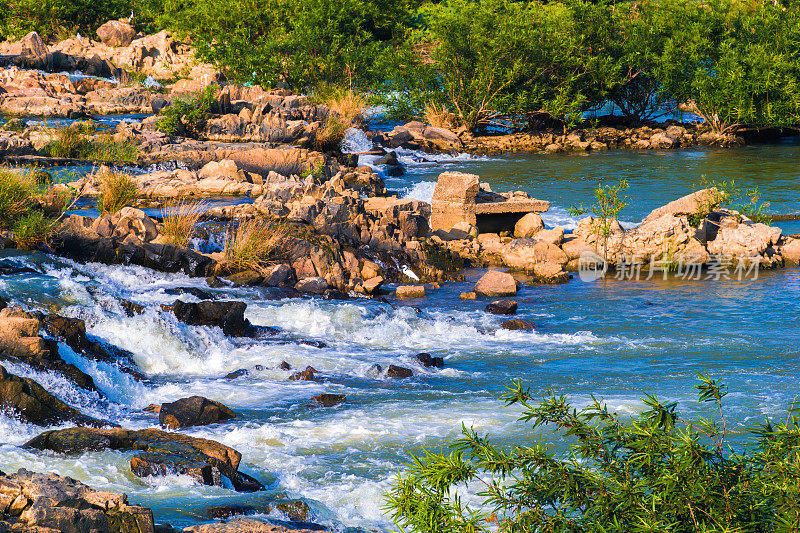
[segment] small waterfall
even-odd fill
[[[368,152],[373,148],[372,142],[369,140],[364,132],[356,128],[351,128],[346,132],[341,144],[341,151],[344,153],[351,153],[349,154]]]

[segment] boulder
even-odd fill
[[[97,29],[97,34],[103,44],[112,47],[128,47],[136,34],[134,28],[128,22],[119,20],[106,22]]]
[[[482,296],[494,297],[511,296],[516,295],[517,291],[517,283],[511,275],[497,270],[488,270],[478,281],[473,288],[473,292]]]
[[[508,330],[533,330],[535,329],[534,325],[531,321],[523,319],[511,319],[502,322],[501,325],[502,328]]]
[[[30,378],[24,378],[7,372],[4,367],[0,364],[0,408],[5,412],[17,417],[24,422],[35,424],[41,426],[55,425],[67,422],[82,426],[113,426],[110,422],[95,419],[81,413],[76,409],[68,405],[48,392],[38,383]]]
[[[414,373],[410,369],[393,365],[389,365],[386,372],[386,377],[391,378],[405,378],[412,377]]]
[[[251,270],[236,273],[229,276],[226,279],[236,287],[247,286],[252,286],[260,284],[265,279],[259,273]]]
[[[256,330],[244,316],[246,303],[236,301],[203,301],[196,303],[187,303],[177,299],[172,308],[175,315],[180,321],[190,325],[201,326],[213,326],[220,327],[225,335],[237,337],[252,336]]]
[[[782,232],[780,228],[769,226],[762,223],[754,223],[750,221],[739,222],[736,216],[726,216],[719,221],[720,226],[715,238],[711,241],[706,243],[706,248],[710,254],[735,258],[760,256],[769,248],[777,244],[780,239]]]
[[[167,403],[162,404],[159,414],[159,421],[161,425],[170,429],[178,429],[192,426],[207,425],[235,418],[233,411],[221,403],[199,396],[192,396]]]
[[[238,517],[230,520],[208,524],[190,526],[183,529],[182,533],[317,533],[313,530],[309,529],[291,529],[255,519]]]
[[[532,237],[539,232],[544,229],[544,224],[541,216],[536,213],[527,213],[515,224],[514,231],[514,237],[519,238],[527,238]]]
[[[438,357],[432,356],[428,353],[420,353],[415,356],[415,358],[423,367],[427,368],[431,367],[436,368],[441,368],[445,365],[442,357]]]
[[[800,239],[796,238],[786,238],[786,242],[780,247],[780,252],[787,266],[796,266],[800,265]]]
[[[299,292],[307,294],[320,295],[324,293],[329,287],[329,285],[326,279],[321,277],[316,276],[302,279],[293,287]]]
[[[518,306],[517,301],[513,300],[498,300],[490,303],[485,309],[485,311],[492,314],[501,315],[511,315],[516,314]]]
[[[39,57],[45,55],[48,51],[47,47],[37,32],[31,31],[20,40],[20,55],[25,56]]]
[[[362,287],[365,293],[371,294],[380,288],[380,287],[384,281],[384,278],[380,276],[375,276],[375,277],[368,279],[363,282]]]
[[[422,298],[426,296],[425,287],[420,285],[409,285],[405,286],[398,286],[396,290],[395,296],[402,299],[409,298]]]
[[[667,214],[675,216],[688,215],[699,213],[704,216],[712,211],[725,198],[718,189],[713,187],[706,189],[700,190],[680,198],[653,210],[644,220],[644,222],[652,221],[662,217]]]
[[[341,394],[322,393],[311,398],[311,401],[323,407],[332,407],[346,401],[346,396]]]
[[[279,264],[272,267],[265,272],[263,281],[262,282],[264,285],[273,287],[282,286],[289,282],[293,275],[292,269],[289,265],[283,264]]]
[[[153,533],[155,529],[152,512],[149,508],[129,505],[126,494],[97,491],[72,478],[52,474],[39,474],[21,468],[17,473],[9,475],[0,474],[0,506],[2,513],[0,520],[0,531],[23,531],[77,533],[111,532],[118,533]]]
[[[316,371],[313,367],[307,366],[305,370],[293,373],[289,379],[293,381],[314,380]]]
[[[538,264],[545,263],[552,263],[563,266],[568,262],[569,258],[559,247],[554,244],[544,241],[528,238],[515,239],[503,247],[501,254],[504,263],[508,266],[512,268],[529,272],[533,272]]]
[[[232,448],[211,440],[153,429],[135,430],[123,429],[70,428],[66,429],[46,431],[28,442],[23,446],[30,449],[47,450],[67,454],[80,454],[90,451],[113,450],[139,452],[130,459],[131,470],[137,477],[160,476],[172,473],[189,475],[205,485],[224,486],[225,477],[238,492],[251,492],[264,489],[262,484],[249,476],[238,471],[241,454]]]

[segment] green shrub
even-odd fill
[[[121,209],[130,205],[138,197],[138,187],[133,177],[128,174],[108,170],[101,173],[98,177],[100,184],[100,195],[98,199],[98,209],[101,215],[118,213]]]
[[[0,167],[0,229],[7,229],[13,226],[14,221],[31,209],[33,197],[38,191],[32,171],[20,171],[6,167]]]
[[[52,157],[57,157],[107,162],[136,162],[138,157],[138,147],[133,141],[116,141],[111,134],[102,134],[95,136],[90,136],[94,129],[94,125],[90,123],[82,123],[78,122],[62,129],[54,130],[52,139],[45,148],[45,152]]]
[[[214,102],[217,88],[215,85],[209,85],[201,91],[189,95],[174,98],[170,106],[162,109],[161,114],[156,124],[159,130],[170,135],[177,135],[194,138],[199,138],[204,128],[206,120]]]
[[[134,7],[134,1],[128,0],[7,0],[0,3],[0,31],[6,38],[19,39],[31,31],[36,31],[45,39],[52,39],[59,35],[62,28],[68,28],[73,36],[76,31],[93,38],[98,27],[106,21],[129,16]]]
[[[34,249],[41,245],[46,243],[54,225],[54,219],[47,218],[42,211],[32,211],[16,220],[13,229],[15,239],[19,247],[24,250],[29,250]]]
[[[677,409],[677,402],[663,402],[653,395],[642,399],[647,410],[635,417],[622,417],[596,399],[586,409],[574,409],[563,396],[550,394],[537,401],[517,382],[504,399],[508,405],[519,404],[524,408],[520,419],[534,429],[553,428],[554,436],[571,445],[565,453],[554,452],[542,439],[535,445],[500,446],[464,426],[462,438],[451,444],[452,453],[428,453],[415,458],[407,473],[400,476],[387,497],[388,508],[397,524],[406,531],[440,533],[504,531],[511,532],[737,532],[796,531],[800,518],[800,419],[792,413],[782,422],[767,421],[751,431],[735,430],[743,444],[734,452],[729,441],[734,432],[726,423],[723,399],[727,392],[724,385],[699,373],[699,401],[711,405],[715,414],[686,420]],[[460,494],[469,489],[475,489],[483,504],[478,508],[465,504]]]

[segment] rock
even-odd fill
[[[425,287],[420,285],[409,285],[407,286],[398,286],[396,290],[395,296],[398,298],[422,298],[426,296]]]
[[[67,454],[80,454],[90,451],[112,450],[140,452],[131,458],[131,471],[139,477],[160,476],[170,473],[189,475],[205,485],[223,486],[225,477],[237,491],[248,492],[263,490],[263,485],[256,480],[238,471],[241,455],[238,451],[214,441],[155,429],[134,430],[122,429],[70,428],[66,429],[46,431],[28,442],[23,446],[30,449],[47,450]]]
[[[31,31],[20,40],[21,49],[20,47],[20,55],[36,57],[44,56],[48,51],[47,47],[37,32]]]
[[[423,367],[428,368],[428,367],[441,368],[445,365],[442,357],[434,357],[427,353],[420,353],[415,356],[416,359]]]
[[[285,527],[254,519],[246,518],[235,518],[227,521],[208,524],[190,526],[183,529],[182,533],[311,533],[316,530],[308,529],[289,529]]]
[[[715,209],[724,198],[721,193],[715,188],[709,188],[692,193],[651,211],[643,222],[649,222],[662,217],[667,214],[675,216],[688,215],[699,213],[703,217]]]
[[[527,238],[513,240],[502,248],[501,255],[504,263],[509,267],[530,272],[535,271],[536,264],[545,263],[554,263],[560,265],[565,265],[569,259],[567,255],[557,246],[548,242]]]
[[[514,231],[514,237],[519,238],[527,238],[532,237],[537,233],[544,229],[544,224],[541,216],[536,213],[527,213],[515,224]]]
[[[156,404],[151,404],[142,410],[145,412],[152,412],[157,414],[160,412],[161,406],[162,405]]]
[[[211,288],[220,288],[225,287],[228,285],[217,276],[209,276],[206,280],[207,285]]]
[[[341,394],[336,394],[325,393],[314,396],[310,400],[324,407],[332,407],[339,404],[344,402],[346,400],[346,396]]]
[[[430,226],[432,231],[439,229],[448,231],[461,221],[465,221],[471,224],[475,224],[475,216],[474,212],[475,198],[479,190],[480,180],[478,175],[457,172],[444,172],[438,178],[432,201],[432,212]]]
[[[518,306],[517,301],[511,300],[498,300],[490,303],[485,309],[485,311],[492,314],[501,315],[511,315],[516,314]]]
[[[280,369],[286,371],[292,370],[291,369],[292,367],[291,366],[288,362],[284,361],[282,361],[279,366]]]
[[[386,372],[386,377],[391,378],[405,378],[412,377],[414,373],[410,369],[393,365],[389,365]]]
[[[371,279],[379,276],[381,268],[378,264],[368,260],[365,260],[363,266],[361,270],[361,274],[363,279]]]
[[[462,240],[472,238],[476,238],[479,232],[477,227],[465,221],[459,221],[452,227],[448,233],[456,240]]]
[[[380,287],[384,281],[384,278],[380,276],[375,276],[375,277],[368,279],[363,282],[362,287],[365,293],[371,294],[380,288]]]
[[[245,303],[236,301],[203,301],[196,303],[187,303],[177,299],[173,307],[173,311],[178,320],[190,325],[201,326],[213,326],[220,327],[225,335],[237,337],[254,335],[255,329],[244,316],[244,312],[247,307]]]
[[[284,264],[279,264],[272,267],[266,272],[262,283],[267,286],[277,287],[287,284],[293,276],[292,268],[288,265]]]
[[[127,316],[131,317],[142,314],[145,310],[145,306],[136,303],[131,301],[122,299],[117,299],[120,305]]]
[[[128,47],[136,34],[134,29],[129,23],[119,20],[106,22],[97,29],[97,34],[103,44],[112,47]]]
[[[213,506],[206,509],[206,515],[208,518],[219,519],[225,519],[236,516],[256,514],[259,512],[257,508],[249,505],[226,504],[228,505]]]
[[[307,366],[305,370],[293,373],[289,379],[294,381],[301,380],[315,380],[315,370],[313,367]]]
[[[114,425],[109,422],[95,419],[81,413],[76,409],[66,404],[48,392],[38,383],[30,378],[24,378],[8,373],[4,367],[0,364],[0,407],[4,412],[12,414],[24,422],[35,424],[41,426],[55,425],[68,422],[78,425],[100,427]]]
[[[0,531],[15,531],[81,533],[107,532],[124,533],[153,533],[155,529],[152,512],[149,508],[129,505],[126,494],[97,491],[72,478],[51,474],[40,474],[21,469],[16,474],[0,475],[0,502],[7,500],[12,502],[9,508],[4,509],[0,521]]]
[[[541,230],[534,235],[533,238],[538,241],[542,241],[556,246],[560,246],[564,239],[564,227],[558,226],[551,229],[545,229]]]
[[[465,300],[473,300],[477,298],[477,294],[474,292],[463,292],[465,293],[460,293],[459,298]]]
[[[788,266],[796,266],[800,265],[800,239],[794,238],[795,239],[787,238],[780,250],[780,252],[785,261]]]
[[[236,273],[229,276],[226,279],[233,284],[234,287],[253,286],[260,284],[265,279],[259,273],[251,270]]]
[[[497,270],[489,270],[482,276],[474,286],[473,291],[478,295],[491,297],[504,296],[514,296],[517,292],[517,283],[511,275]]]
[[[207,425],[235,418],[235,414],[226,406],[218,402],[199,396],[186,397],[173,402],[162,404],[159,414],[159,421],[161,425],[170,429],[178,429],[192,426]]]
[[[720,219],[720,226],[715,238],[711,241],[706,243],[706,248],[710,254],[724,256],[732,258],[740,258],[760,256],[769,248],[777,243],[780,239],[782,232],[780,228],[768,226],[762,223],[755,223],[748,221],[738,222],[735,216],[727,216]]]
[[[531,321],[522,319],[511,319],[502,322],[501,325],[502,328],[508,330],[533,330],[535,329],[534,325]]]
[[[298,292],[307,294],[320,295],[324,293],[329,287],[329,285],[325,278],[319,277],[311,277],[300,280],[294,287]]]
[[[249,371],[246,369],[239,369],[234,371],[233,371],[225,375],[225,379],[237,379],[237,378],[249,375]]]

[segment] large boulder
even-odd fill
[[[237,491],[248,492],[263,490],[263,485],[251,477],[238,471],[241,455],[238,451],[215,441],[155,429],[135,430],[124,429],[68,428],[69,429],[45,431],[25,444],[26,448],[51,451],[67,454],[81,454],[88,451],[114,450],[139,452],[130,459],[131,471],[139,477],[158,476],[176,473],[191,476],[204,485],[224,486],[226,478]]]
[[[220,327],[225,335],[232,336],[250,336],[254,334],[254,329],[248,320],[244,318],[244,312],[247,307],[245,303],[236,301],[203,301],[195,303],[188,303],[177,299],[172,308],[175,315],[180,321],[190,325],[203,326],[213,326]]]
[[[126,494],[97,491],[72,478],[51,474],[39,474],[21,468],[17,473],[8,475],[0,474],[0,531],[16,531],[78,533],[111,532],[118,533],[153,533],[155,529],[151,510],[145,507],[129,505]]]
[[[796,238],[789,238],[787,237],[784,244],[781,247],[780,252],[787,266],[798,266],[800,263],[800,239]]]
[[[159,421],[161,425],[170,429],[177,429],[192,426],[207,425],[235,418],[233,411],[221,403],[199,396],[192,396],[167,403],[162,404],[159,414]]]
[[[539,282],[556,283],[567,281],[569,275],[564,271],[564,267],[570,259],[565,252],[556,245],[550,242],[528,238],[514,239],[502,248],[501,255],[504,264],[513,269],[522,270],[535,276]]]
[[[128,22],[119,20],[106,22],[97,29],[97,34],[103,44],[113,47],[128,47],[136,34],[134,28]]]
[[[495,270],[489,270],[480,278],[473,288],[473,292],[482,296],[495,297],[512,296],[517,294],[517,285],[516,280],[510,274]]]
[[[644,222],[649,222],[660,218],[666,215],[679,216],[686,216],[696,214],[704,217],[720,204],[724,199],[723,193],[714,187],[700,190],[680,198],[653,210],[644,220]]]
[[[544,229],[544,224],[541,216],[536,213],[526,213],[516,224],[514,230],[514,237],[519,238],[528,238],[532,237],[539,232]]]
[[[750,221],[744,221],[740,222],[736,216],[724,216],[719,223],[719,228],[714,239],[705,244],[710,254],[731,257],[753,257],[762,255],[767,249],[778,243],[782,233],[780,228],[769,226],[762,223],[754,223]]]
[[[33,31],[24,36],[20,41],[20,55],[37,57],[45,55],[48,51],[47,47],[37,32]]]
[[[0,364],[0,409],[5,412],[17,417],[24,422],[35,424],[41,426],[55,425],[67,422],[82,426],[93,426],[97,427],[114,425],[109,422],[95,419],[81,413],[76,409],[68,405],[47,391],[38,383],[30,378],[24,378],[10,373]]]

